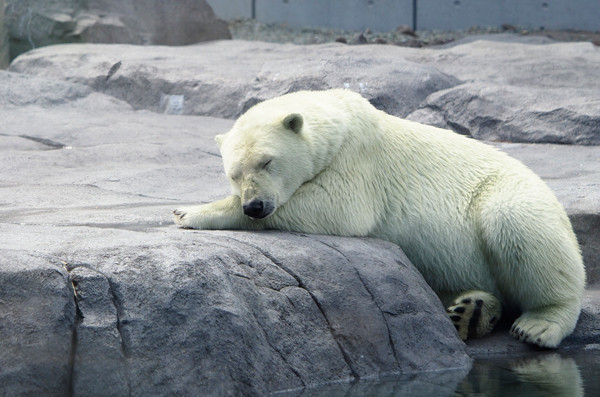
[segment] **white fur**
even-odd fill
[[[532,172],[518,161],[491,147],[452,132],[400,119],[377,110],[359,95],[343,89],[318,92],[297,92],[260,103],[241,116],[230,132],[218,137],[226,174],[230,179],[233,195],[215,203],[176,210],[176,222],[185,227],[204,229],[274,229],[347,236],[371,236],[391,241],[399,245],[439,296],[454,296],[469,290],[486,291],[498,298],[505,307],[519,309],[524,313],[515,322],[513,334],[520,339],[543,346],[554,347],[573,330],[578,319],[585,280],[584,268],[576,239],[564,210],[548,187]],[[242,205],[258,199],[275,210],[262,220],[244,216]],[[284,121],[291,114],[296,114],[301,124],[286,125]]]

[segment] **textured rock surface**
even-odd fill
[[[82,394],[93,389],[88,380],[106,381],[106,373],[112,385],[139,395],[182,393],[225,395],[257,394],[325,382],[371,377],[379,374],[468,367],[469,361],[461,342],[455,339],[451,325],[446,323],[436,298],[422,291],[427,288],[412,266],[404,264],[401,253],[394,247],[375,241],[303,236],[278,233],[199,233],[176,229],[142,233],[110,231],[125,244],[115,247],[92,248],[83,253],[65,254],[78,295],[81,319],[78,325],[73,377],[74,389]],[[418,342],[429,337],[437,342],[424,344]]]
[[[27,56],[29,72],[49,77],[0,71],[0,274],[0,389],[10,394],[71,395],[147,395],[184,393],[257,394],[336,380],[455,367],[456,371],[415,375],[406,388],[448,396],[469,369],[469,357],[495,353],[527,353],[533,350],[500,331],[488,338],[463,344],[458,340],[440,304],[397,247],[380,241],[283,233],[207,232],[176,229],[169,213],[175,207],[224,197],[229,191],[213,136],[230,128],[232,120],[185,115],[177,116],[133,109],[141,106],[109,96],[95,85],[117,79],[128,67],[125,61],[106,79],[118,59],[106,59],[92,84],[74,84],[69,67],[56,77],[52,58]],[[600,146],[537,145],[498,143],[499,148],[522,160],[546,180],[567,209],[582,244],[590,284],[581,318],[575,333],[564,342],[561,349],[595,348],[600,344],[599,284],[600,280]],[[200,55],[188,63],[174,56],[167,72],[149,63],[147,70],[178,80],[178,67],[201,61]],[[140,86],[129,86],[133,98],[147,90],[147,97],[159,102],[155,84],[140,78]],[[234,103],[241,108],[278,88],[275,82]],[[226,79],[235,78],[235,55],[228,64],[211,66],[215,75],[220,67]],[[456,79],[429,67],[432,81],[444,81],[451,90]],[[296,64],[282,56],[265,79],[277,70],[292,70]],[[406,113],[421,107],[419,103],[392,104]],[[425,83],[424,102],[439,89]],[[400,66],[421,70],[416,58]],[[382,99],[383,88],[364,93]],[[167,95],[167,111],[179,110]],[[159,48],[167,57],[181,49]],[[193,74],[184,68],[180,85]],[[409,81],[392,87],[396,96]],[[245,94],[245,80],[240,80],[239,94]],[[218,91],[211,92],[214,103],[221,98]],[[349,85],[359,91],[361,79]],[[289,47],[298,51],[313,51],[304,47]],[[344,75],[334,77],[343,85]],[[56,55],[70,47],[60,46]],[[179,95],[176,89],[163,94]],[[384,57],[380,65],[393,62]]]
[[[180,113],[235,118],[256,102],[296,90],[346,87],[360,92],[379,108],[396,115],[454,130],[480,139],[519,142],[564,143],[591,145],[600,145],[600,72],[596,65],[600,63],[600,49],[589,43],[554,43],[544,38],[527,38],[498,34],[490,38],[470,38],[450,47],[419,49],[391,46],[346,46],[342,44],[303,46],[241,41],[214,42],[179,48],[86,45],[45,48],[25,54],[13,62],[10,70],[78,82],[128,102],[136,109],[164,110],[165,99],[172,95],[183,96],[184,103]],[[108,76],[113,66],[119,64],[118,69]]]
[[[67,271],[62,267],[61,263],[33,251],[25,252],[7,247],[2,243],[0,259],[0,387],[4,395],[66,395],[69,389],[70,375],[70,354],[72,343],[72,331],[75,319],[75,305]]]
[[[12,394],[137,395],[177,394],[220,395],[254,395],[326,382],[375,377],[383,374],[455,369],[443,383],[457,383],[467,372],[471,362],[441,304],[397,246],[382,241],[282,233],[202,232],[179,229],[173,225],[170,211],[178,206],[225,196],[228,190],[212,136],[231,127],[231,121],[204,117],[174,116],[131,110],[127,104],[72,83],[2,72],[0,76],[0,118],[5,122],[0,137],[0,220],[0,303],[1,323],[0,386]],[[34,384],[24,380],[35,375]]]
[[[180,0],[176,2],[167,2],[159,0],[127,0],[123,1],[107,0],[6,0],[7,6],[6,17],[11,45],[11,58],[31,49],[58,43],[90,42],[95,43],[123,43],[146,44],[183,45],[209,40],[232,38],[225,23],[217,19],[209,5],[203,0]]]
[[[184,95],[185,101],[183,113],[231,118],[235,118],[257,102],[289,92],[304,89],[316,89],[346,87],[360,92],[378,106],[394,114],[407,114],[418,108],[419,104],[431,93],[457,85],[459,81],[433,68],[400,59],[392,53],[379,52],[376,59],[373,53],[356,51],[357,47],[280,45],[256,42],[225,41],[195,46],[165,48],[161,47],[74,45],[45,48],[23,55],[13,62],[10,70],[78,82],[128,102],[137,109],[161,110],[161,98],[167,95]],[[108,72],[118,62],[122,63],[117,71],[107,80]],[[72,66],[66,67],[67,58]]]
[[[518,38],[507,35],[484,37],[470,37],[441,50],[426,50],[421,53],[414,51],[406,55],[409,60],[435,64],[440,70],[462,80],[464,84],[432,94],[419,109],[407,118],[447,128],[485,140],[596,145],[600,144],[600,71],[595,66],[600,60],[600,49],[590,43],[554,43],[544,38]]]

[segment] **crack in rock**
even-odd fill
[[[81,394],[78,386],[85,384],[89,377],[100,371],[104,371],[106,365],[110,368],[115,376],[113,384],[107,386],[107,392],[116,392],[121,395],[127,389],[127,396],[132,394],[128,363],[129,351],[122,327],[122,318],[123,308],[115,288],[114,282],[106,275],[86,263],[72,263],[62,262],[69,275],[73,288],[76,311],[76,320],[73,327],[70,361],[69,384],[70,395]],[[111,348],[113,335],[111,331],[114,327],[119,338],[115,340],[120,342],[120,352]],[[102,362],[101,368],[97,365]]]
[[[372,302],[373,302],[380,312],[383,320],[386,326],[389,341],[394,359],[398,367],[398,371],[402,370],[401,369],[395,345],[393,339],[391,331],[390,326],[385,315],[387,313],[388,315],[392,314],[382,310],[382,309],[376,300],[374,296],[365,282],[358,270],[355,270],[355,273],[365,289],[371,298]]]
[[[74,379],[76,360],[77,351],[77,347],[78,329],[83,320],[83,316],[80,309],[77,294],[77,282],[71,278],[69,273],[70,282],[73,289],[73,297],[75,305],[75,320],[73,324],[72,332],[71,337],[71,346],[69,356],[68,388],[69,397],[73,396],[75,395],[74,388]],[[68,271],[67,265],[64,267]]]
[[[20,134],[22,135],[13,135],[1,133],[0,136],[11,137],[17,137],[32,141],[38,143],[39,143],[52,149],[64,149],[70,146],[52,140],[50,139]]]
[[[266,251],[258,247],[246,242],[233,239],[231,239],[245,245],[253,248],[260,252],[261,254],[275,265],[287,273],[297,281],[298,287],[304,289],[309,295],[324,319],[330,332],[340,351],[345,362],[349,369],[351,374],[354,379],[360,379],[360,376],[357,370],[356,370],[348,353],[344,348],[342,344],[339,340],[333,327],[322,305],[317,298],[306,286],[300,277],[294,272],[281,263]]]
[[[119,336],[121,340],[121,350],[125,358],[128,358],[130,355],[128,347],[125,341],[123,330],[123,323],[122,319],[123,315],[123,306],[115,290],[115,283],[108,278],[106,278],[108,282],[112,303],[116,310],[116,321],[117,329]]]
[[[318,240],[318,242],[335,251],[341,255],[348,263],[351,263],[351,261],[345,254],[345,253],[340,250],[336,247],[323,241]]]
[[[303,388],[307,386],[306,385],[301,375],[298,371],[288,360],[281,350],[274,345],[273,344],[266,330],[265,330],[263,322],[257,320],[256,322],[263,335],[264,339],[272,350],[277,353],[283,362],[287,364],[289,368],[292,372],[297,378],[300,382]],[[252,281],[252,279],[246,276],[234,273],[228,273],[227,276],[228,278],[232,276],[241,278],[246,279]],[[256,314],[253,312],[254,317],[256,318]],[[266,286],[262,288],[267,288]]]

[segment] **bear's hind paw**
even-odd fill
[[[501,305],[497,298],[490,294],[482,291],[469,291],[456,298],[452,304],[446,310],[459,335],[462,340],[475,337],[479,338],[491,332],[501,316]]]
[[[511,328],[510,333],[515,338],[527,343],[535,344],[541,347],[552,348],[556,348],[565,336],[570,333],[565,331],[566,326],[562,325],[560,319],[554,319],[551,310],[546,311],[540,310],[538,311],[531,311],[523,313],[514,323]]]

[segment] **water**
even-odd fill
[[[390,377],[374,381],[361,381],[348,384],[331,384],[299,391],[293,391],[279,394],[286,396],[317,397],[361,397],[365,396],[382,397],[414,397],[442,396],[458,397],[462,396],[493,397],[497,396],[526,397],[556,397],[560,396],[573,397],[586,396],[593,397],[600,396],[600,350],[559,353],[549,351],[517,357],[498,357],[475,360],[470,372],[452,371],[437,373],[430,373],[399,377]]]

